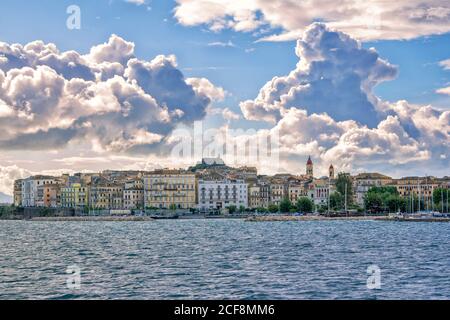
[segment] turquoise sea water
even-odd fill
[[[46,222],[0,221],[0,298],[7,299],[310,299],[450,299],[450,223],[406,223],[363,221],[329,221],[252,223],[235,220],[174,220],[143,222]],[[381,288],[373,290],[366,288],[369,265],[377,265],[381,271]],[[66,269],[74,265],[80,268],[81,287],[68,289]]]

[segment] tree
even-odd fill
[[[365,196],[364,201],[366,210],[372,212],[379,212],[383,210],[383,200],[382,195],[376,192],[370,192],[370,189],[369,191]]]
[[[291,201],[287,198],[284,198],[280,203],[279,210],[280,208],[280,212],[285,213],[289,213],[292,206],[292,205]]]
[[[268,207],[268,211],[271,213],[277,213],[279,209],[279,207],[278,206],[274,204],[270,204]]]
[[[397,212],[401,209],[402,199],[397,195],[391,195],[393,194],[389,195],[384,199],[383,198],[384,206],[384,207],[389,209],[390,212]]]
[[[244,213],[245,212],[245,208],[242,204],[239,208],[239,213]]]
[[[440,211],[444,208],[444,212],[447,205],[447,203],[450,202],[448,198],[448,189],[442,188],[435,188],[433,192],[433,201],[436,209]]]
[[[174,204],[170,204],[169,209],[173,211],[177,209],[177,206]]]
[[[231,205],[227,207],[227,208],[229,212],[229,214],[234,214],[236,212],[237,208],[235,205]]]
[[[343,208],[344,197],[341,193],[337,192],[333,192],[330,196],[329,198],[330,204],[330,208],[334,210],[338,210]]]
[[[298,211],[301,212],[305,213],[309,213],[313,212],[313,209],[314,205],[311,199],[307,197],[300,197],[297,202],[296,205]]]
[[[346,193],[347,197],[347,204],[348,206],[352,204],[353,202],[353,191],[352,180],[349,174],[347,173],[341,172],[340,174],[339,172],[336,182],[336,188],[339,193],[344,196]]]
[[[365,207],[367,211],[376,212],[387,212],[385,211],[393,212],[404,211],[406,208],[406,203],[405,199],[401,198],[396,188],[391,186],[383,186],[381,187],[371,187],[368,191],[365,197]]]

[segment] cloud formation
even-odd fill
[[[275,77],[264,86],[255,100],[249,100],[241,103],[241,108],[245,117],[250,120],[263,120],[275,122],[280,120],[283,109],[293,107],[301,107],[312,113],[320,113],[325,112],[337,120],[344,120],[355,119],[360,122],[372,126],[378,124],[377,117],[378,101],[372,92],[373,87],[384,81],[392,79],[397,75],[397,68],[379,57],[378,53],[373,49],[363,49],[360,43],[342,32],[332,31],[323,24],[315,23],[307,28],[302,38],[297,41],[296,53],[300,60],[296,68],[289,75],[282,77]]]
[[[331,30],[323,24],[315,23],[309,27],[297,44],[296,51],[299,61],[295,70],[283,77],[275,77],[262,87],[256,99],[242,102],[241,109],[247,120],[260,120],[274,123],[273,130],[279,131],[282,158],[286,159],[286,167],[291,167],[311,154],[324,172],[331,161],[344,170],[358,169],[389,171],[400,170],[403,174],[412,168],[426,166],[429,171],[437,172],[448,169],[448,161],[450,154],[450,111],[439,111],[429,106],[417,106],[404,101],[393,103],[380,100],[372,91],[373,87],[381,82],[395,78],[398,69],[381,58],[374,49],[363,49],[360,43],[343,33]]]
[[[175,17],[181,24],[188,26],[207,25],[211,30],[216,31],[227,29],[243,32],[257,31],[268,26],[274,29],[282,29],[281,33],[264,37],[263,40],[272,41],[294,40],[301,36],[304,29],[313,22],[318,20],[326,22],[330,26],[345,32],[361,40],[402,39],[409,39],[429,35],[446,33],[450,31],[450,3],[445,0],[432,0],[428,1],[414,0],[400,0],[396,1],[374,0],[369,1],[351,0],[342,0],[332,1],[326,0],[304,1],[278,0],[267,1],[261,0],[232,1],[224,0],[177,0],[178,4],[175,9]]]
[[[436,93],[447,95],[450,95],[450,87],[443,87],[445,88],[441,88],[437,90],[436,89]]]
[[[208,115],[218,115],[225,120],[226,126],[232,121],[240,120],[241,116],[230,109],[214,107],[213,101],[223,101],[228,93],[205,78],[185,78],[174,56],[158,56],[148,62],[136,58],[134,44],[113,34],[108,41],[94,47],[85,55],[74,51],[60,52],[55,45],[36,41],[25,45],[0,43],[0,153],[11,155],[0,159],[0,192],[11,194],[13,179],[29,174],[36,166],[45,169],[54,165],[55,169],[70,167],[75,170],[91,168],[95,170],[136,168],[145,169],[155,165],[186,166],[185,159],[168,157],[171,145],[174,141],[173,130],[178,126],[188,125]],[[241,102],[240,107],[250,127],[254,120],[263,120],[273,125],[255,132],[256,138],[276,131],[280,138],[282,170],[303,174],[305,157],[313,155],[317,176],[325,173],[331,161],[338,170],[355,170],[380,171],[400,176],[426,169],[428,174],[447,175],[450,152],[450,111],[439,111],[430,106],[413,105],[406,101],[390,102],[379,99],[372,90],[379,83],[396,78],[397,68],[381,58],[375,49],[364,49],[359,42],[347,34],[335,31],[323,24],[316,23],[308,27],[297,43],[296,50],[299,61],[295,69],[287,75],[273,78],[262,88],[255,99]],[[22,150],[23,160],[28,160],[28,153],[34,150],[48,150],[44,155],[23,169],[14,165],[15,156]],[[249,134],[236,137],[245,140]]]
[[[0,192],[2,192],[8,195],[12,195],[12,187],[14,183],[14,180],[24,178],[30,174],[30,172],[19,167],[15,165],[9,166],[1,166],[0,164]]]
[[[165,138],[178,123],[189,123],[204,117],[208,106],[216,99],[223,99],[224,90],[215,86],[207,79],[186,78],[177,67],[175,56],[158,56],[150,61],[136,59],[134,52],[134,44],[126,41],[118,36],[112,35],[108,42],[93,47],[88,54],[84,55],[74,51],[60,52],[54,44],[47,44],[37,41],[25,45],[0,43],[0,149],[9,150],[32,149],[58,149],[73,141],[89,139],[100,149],[115,151],[143,151],[147,148],[153,148],[163,142]]]
[[[450,59],[445,60],[441,61],[440,60],[439,65],[445,70],[450,70]],[[436,90],[436,93],[446,95],[450,95],[450,87],[443,87],[445,88],[440,88]]]
[[[440,67],[441,65],[444,69],[445,70],[450,70],[450,59],[445,60],[441,61],[440,61],[439,65],[440,63]]]

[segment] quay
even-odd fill
[[[154,219],[150,217],[142,216],[70,216],[64,217],[34,217],[30,219],[26,219],[26,221],[30,221],[55,222],[60,222],[64,221],[73,222],[113,222],[136,221],[153,221]]]
[[[277,222],[300,221],[380,221],[403,222],[450,222],[450,218],[434,217],[422,217],[382,216],[360,216],[338,217],[316,216],[300,216],[278,215],[268,215],[266,216],[253,216],[249,217],[244,221],[251,222]]]

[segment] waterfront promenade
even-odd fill
[[[434,217],[420,217],[386,216],[360,216],[338,217],[316,216],[301,216],[279,215],[269,215],[267,216],[252,216],[247,218],[246,221],[251,222],[274,222],[303,221],[386,221],[413,222],[450,222],[450,218]]]

